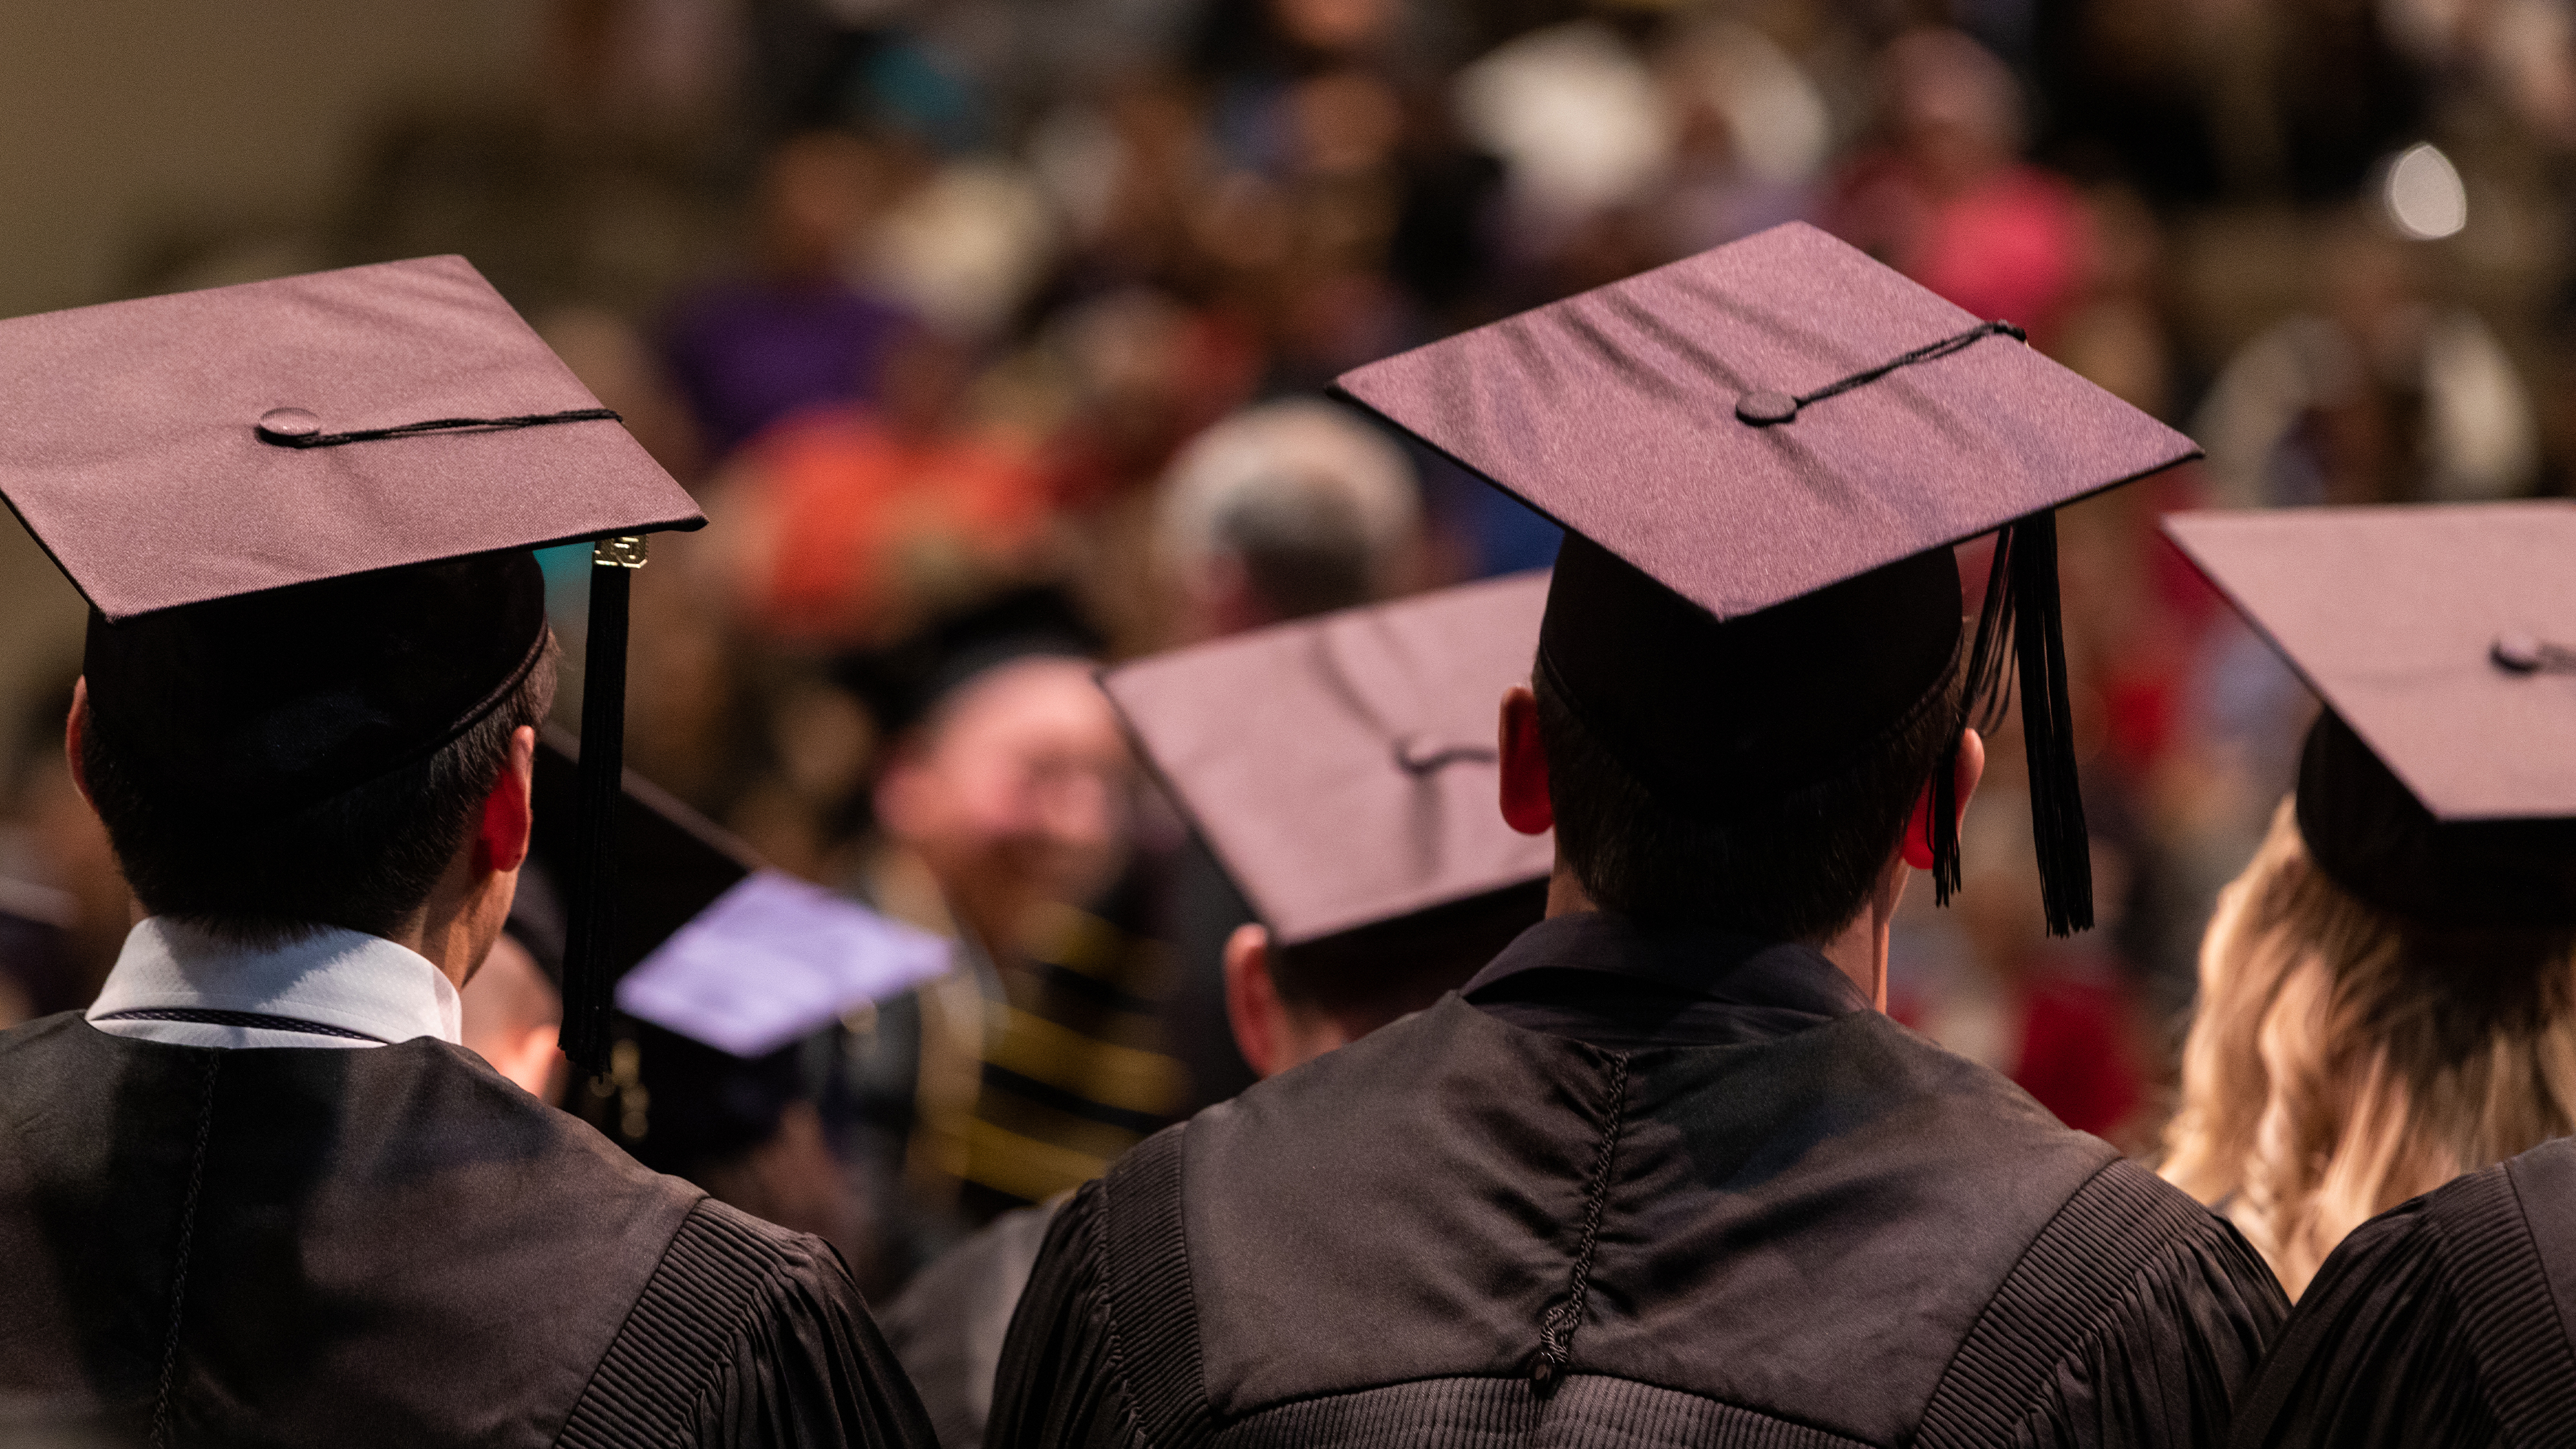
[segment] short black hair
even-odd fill
[[[1559,849],[1596,906],[1643,920],[1717,926],[1776,941],[1821,941],[1847,926],[1863,908],[1918,799],[1960,728],[1961,679],[1953,666],[1925,699],[1838,774],[1774,797],[1717,811],[1685,808],[1614,755],[1551,685],[1548,669],[1537,669],[1532,680]]]
[[[556,646],[549,637],[543,654],[512,692],[453,741],[432,754],[301,809],[274,816],[176,806],[141,781],[94,723],[83,732],[82,763],[86,786],[130,887],[149,913],[179,918],[226,939],[254,945],[292,941],[319,924],[390,936],[424,905],[507,763],[511,738],[519,727],[541,725],[552,707]]]

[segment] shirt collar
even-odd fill
[[[85,1014],[93,1022],[120,1012],[161,1009],[210,1009],[288,1018],[354,1031],[390,1044],[428,1035],[452,1044],[461,1043],[461,1000],[452,983],[427,958],[384,938],[332,926],[315,926],[304,937],[283,945],[254,947],[223,940],[183,921],[156,915],[134,926],[99,996]]]
[[[1549,917],[1523,932],[1461,990],[1470,1001],[1511,977],[1542,969],[1594,972],[1647,981],[1722,1005],[1781,1009],[1822,1017],[1836,1017],[1872,1008],[1871,1000],[1838,967],[1812,947],[1693,927],[1650,927],[1614,913],[1587,911]]]

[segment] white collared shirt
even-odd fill
[[[426,957],[379,937],[326,925],[284,947],[253,948],[227,942],[180,921],[156,915],[134,926],[98,998],[85,1014],[90,1024],[112,1034],[174,1045],[226,1048],[351,1048],[377,1046],[429,1035],[452,1044],[461,1041],[461,1001],[452,983]],[[157,1013],[174,1011],[276,1018],[334,1029],[342,1035],[242,1024],[154,1019]]]

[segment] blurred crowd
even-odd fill
[[[1894,954],[1896,1012],[1950,1047],[2007,1071],[2071,1124],[2143,1152],[2162,1125],[2209,904],[2262,838],[2314,703],[2155,533],[2176,506],[2465,499],[2565,491],[2576,455],[2576,4],[2560,0],[558,0],[527,105],[511,110],[387,115],[360,187],[314,226],[142,238],[129,290],[155,292],[436,251],[468,255],[701,502],[712,528],[658,539],[636,583],[628,762],[792,871],[959,940],[958,971],[717,1086],[574,1088],[641,1153],[779,1221],[829,1231],[881,1290],[992,1213],[1072,1186],[1154,1127],[1251,1080],[1226,1034],[1216,958],[1246,909],[1135,763],[1089,673],[1095,663],[1551,560],[1553,527],[1452,466],[1318,397],[1339,370],[1791,220],[1827,228],[2201,441],[2208,459],[2063,514],[2064,609],[2103,928],[2070,942],[2045,935],[2009,723],[1966,831],[1967,891],[1951,911],[1910,899]],[[0,1022],[84,1004],[127,926],[114,865],[59,760],[73,660],[18,733],[0,867]],[[549,559],[567,660],[578,659],[585,569]]]

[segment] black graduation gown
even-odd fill
[[[1006,1331],[1041,1248],[1055,1205],[1051,1202],[1007,1212],[924,1268],[881,1313],[881,1325],[889,1345],[910,1376],[943,1449],[976,1449],[983,1442]]]
[[[1211,1109],[1136,1150],[1059,1212],[1005,1347],[990,1445],[1261,1444],[2170,1445],[2212,1443],[2287,1306],[2269,1272],[2233,1229],[2093,1138],[2067,1130],[2002,1077],[1935,1048],[1871,1009],[1827,960],[1806,948],[1645,933],[1614,917],[1584,913],[1541,922],[1457,996]]]
[[[2249,1446],[2469,1446],[2576,1444],[2576,1187],[2576,1139],[2562,1138],[2455,1181],[2366,1223],[2340,1244],[2301,1299],[2242,1407],[2234,1443]]]
[[[535,1101],[463,1049],[427,1038],[374,1049],[204,1050],[115,1037],[64,1014],[0,1034],[0,1425],[83,1426],[117,1440],[230,1445],[930,1445],[929,1428],[842,1265],[825,1244],[735,1212],[681,1181],[647,1172],[585,1125]]]

